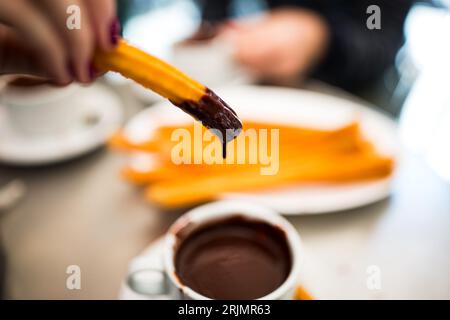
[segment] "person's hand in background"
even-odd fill
[[[96,46],[105,50],[111,50],[115,45],[118,39],[119,25],[116,15],[115,0],[42,0],[38,1],[28,0],[0,0],[0,74],[21,74],[32,75],[48,79],[56,84],[64,85],[76,80],[83,83],[91,82],[96,75],[91,63]],[[70,15],[66,11],[70,5],[77,5],[81,10],[81,28],[70,30],[67,26],[67,20]]]
[[[275,10],[260,19],[253,21],[240,21],[232,22],[223,28],[221,34],[226,40],[231,42],[234,49],[234,58],[252,74],[261,80],[266,80],[279,83],[288,83],[300,79],[309,72],[326,52],[329,39],[329,31],[325,20],[319,15],[311,11],[291,8]]]

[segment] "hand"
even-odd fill
[[[235,59],[259,79],[280,82],[290,82],[306,75],[311,70],[324,54],[327,48],[329,33],[328,27],[323,18],[314,12],[300,9],[282,9],[272,11],[266,16],[254,21],[233,22],[224,28],[220,35],[230,42],[235,49],[234,55]]]
[[[118,22],[116,16],[114,0],[42,0],[38,1],[30,0],[0,0],[0,74],[25,74],[47,78],[59,85],[64,85],[74,81],[85,83],[92,81],[95,76],[95,72],[91,64],[94,50],[98,47],[104,50],[111,50],[117,41],[119,30]],[[68,30],[66,23],[69,16],[66,11],[70,5],[78,5],[81,10],[81,29]]]

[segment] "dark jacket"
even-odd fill
[[[325,18],[328,23],[331,34],[331,41],[326,56],[311,76],[337,86],[353,91],[369,86],[379,79],[389,67],[393,65],[397,51],[403,45],[403,26],[408,12],[414,1],[410,0],[267,0],[269,8],[289,7],[287,6],[306,8],[317,12]],[[203,19],[207,21],[215,21],[227,19],[231,0],[199,0],[203,10]],[[369,30],[366,25],[366,21],[369,15],[366,11],[369,5],[378,5],[381,10],[381,30]]]

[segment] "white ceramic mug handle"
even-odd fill
[[[130,289],[136,293],[147,297],[154,298],[158,297],[163,298],[170,298],[170,287],[169,280],[165,271],[156,267],[149,267],[136,270],[129,275],[127,279],[127,284]]]

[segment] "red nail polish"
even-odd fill
[[[118,43],[120,37],[121,27],[119,20],[116,18],[115,18],[112,23],[110,29],[110,36],[111,44],[115,47]]]

